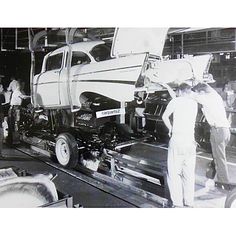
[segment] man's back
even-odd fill
[[[172,135],[180,135],[186,139],[190,138],[188,139],[194,140],[194,134],[195,126],[197,111],[198,105],[197,107],[197,102],[190,98],[186,97],[179,97],[172,99],[168,106],[173,106],[173,124]]]
[[[225,127],[227,128],[230,126],[228,121],[227,118],[226,112],[225,110],[223,101],[219,94],[217,92],[213,91],[213,92],[206,94],[198,95],[197,100],[199,103],[203,105],[203,111],[206,118],[208,122],[211,126],[221,127]]]
[[[17,89],[15,89],[12,95],[12,97],[10,103],[11,106],[17,105],[21,105],[22,101],[22,97],[21,99],[22,94],[20,90],[19,89],[18,87]]]

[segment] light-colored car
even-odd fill
[[[40,137],[43,148],[56,156],[59,163],[66,167],[75,167],[78,162],[93,170],[99,167],[97,163],[103,162],[103,154],[109,159],[106,150],[115,150],[128,149],[133,142],[141,137],[146,139],[148,129],[145,124],[146,118],[144,112],[145,107],[151,104],[149,98],[158,97],[163,89],[166,93],[165,83],[175,86],[183,82],[194,84],[209,78],[207,75],[211,59],[210,55],[195,56],[182,59],[170,60],[162,56],[168,28],[120,28],[115,31],[111,49],[102,41],[87,41],[65,46],[47,54],[44,58],[41,73],[31,77],[31,98],[34,109],[29,109],[23,114],[20,127],[26,141],[30,139],[31,144],[33,139],[27,137]],[[92,167],[86,165],[92,161]]]
[[[33,82],[33,105],[47,108],[65,108],[80,109],[83,104],[88,99],[97,95],[112,100],[123,103],[132,102],[137,94],[153,92],[163,89],[158,83],[160,82],[171,83],[180,83],[184,81],[202,81],[205,73],[207,73],[210,59],[210,55],[191,57],[185,59],[163,60],[162,55],[168,28],[121,28],[116,30],[111,50],[107,47],[103,41],[81,42],[60,48],[46,55],[43,62],[41,73],[35,76]]]

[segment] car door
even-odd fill
[[[63,63],[63,52],[60,52],[55,54],[51,55],[48,56],[46,61],[45,64],[44,70],[40,75],[38,78],[37,87],[37,103],[42,106],[56,106],[60,105],[59,88],[60,78],[60,74],[62,69]]]

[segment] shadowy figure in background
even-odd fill
[[[226,83],[223,88],[222,91],[222,97],[224,104],[226,108],[232,108],[234,101],[235,97],[234,94],[234,90],[232,90],[230,84],[228,83]]]
[[[4,119],[4,113],[3,109],[2,104],[5,103],[5,98],[3,94],[2,95],[3,88],[1,84],[0,85],[0,158],[4,156],[2,155],[3,143],[3,126],[2,126]]]

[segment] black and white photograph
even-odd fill
[[[236,147],[236,97],[235,62],[236,58],[235,43],[236,28],[199,28],[195,27],[175,28],[143,28],[1,28],[1,123],[1,174],[0,207],[105,207],[130,208],[137,207],[180,208],[184,207],[197,208],[225,208],[234,207],[236,203],[236,163],[235,159]]]
[[[72,3],[63,3],[59,10],[50,10],[40,3],[21,17],[24,23],[18,23],[14,16],[11,22],[6,18],[0,25],[0,209],[16,218],[26,211],[27,218],[48,219],[50,229],[54,225],[65,227],[71,231],[60,231],[69,234],[79,232],[78,227],[86,221],[86,233],[100,231],[113,236],[121,233],[130,227],[147,235],[151,234],[151,230],[137,230],[144,224],[149,223],[156,228],[156,232],[165,233],[163,229],[172,226],[181,232],[181,225],[194,215],[193,222],[200,220],[203,227],[211,228],[210,224],[215,221],[222,233],[225,222],[220,217],[227,219],[226,212],[232,211],[236,206],[236,25],[234,21],[228,22],[218,9],[215,14],[222,20],[215,22],[204,7],[192,7],[192,13],[180,6],[167,11],[168,3],[163,10],[146,3],[138,3],[120,7],[116,4],[111,8],[100,10],[97,5],[105,6],[103,1],[94,5],[91,3],[76,9]],[[192,23],[189,19],[196,15],[203,20]],[[162,220],[158,227],[163,228],[158,232],[157,221]],[[29,21],[33,17],[38,19],[36,23]],[[12,15],[18,16],[14,9]]]

